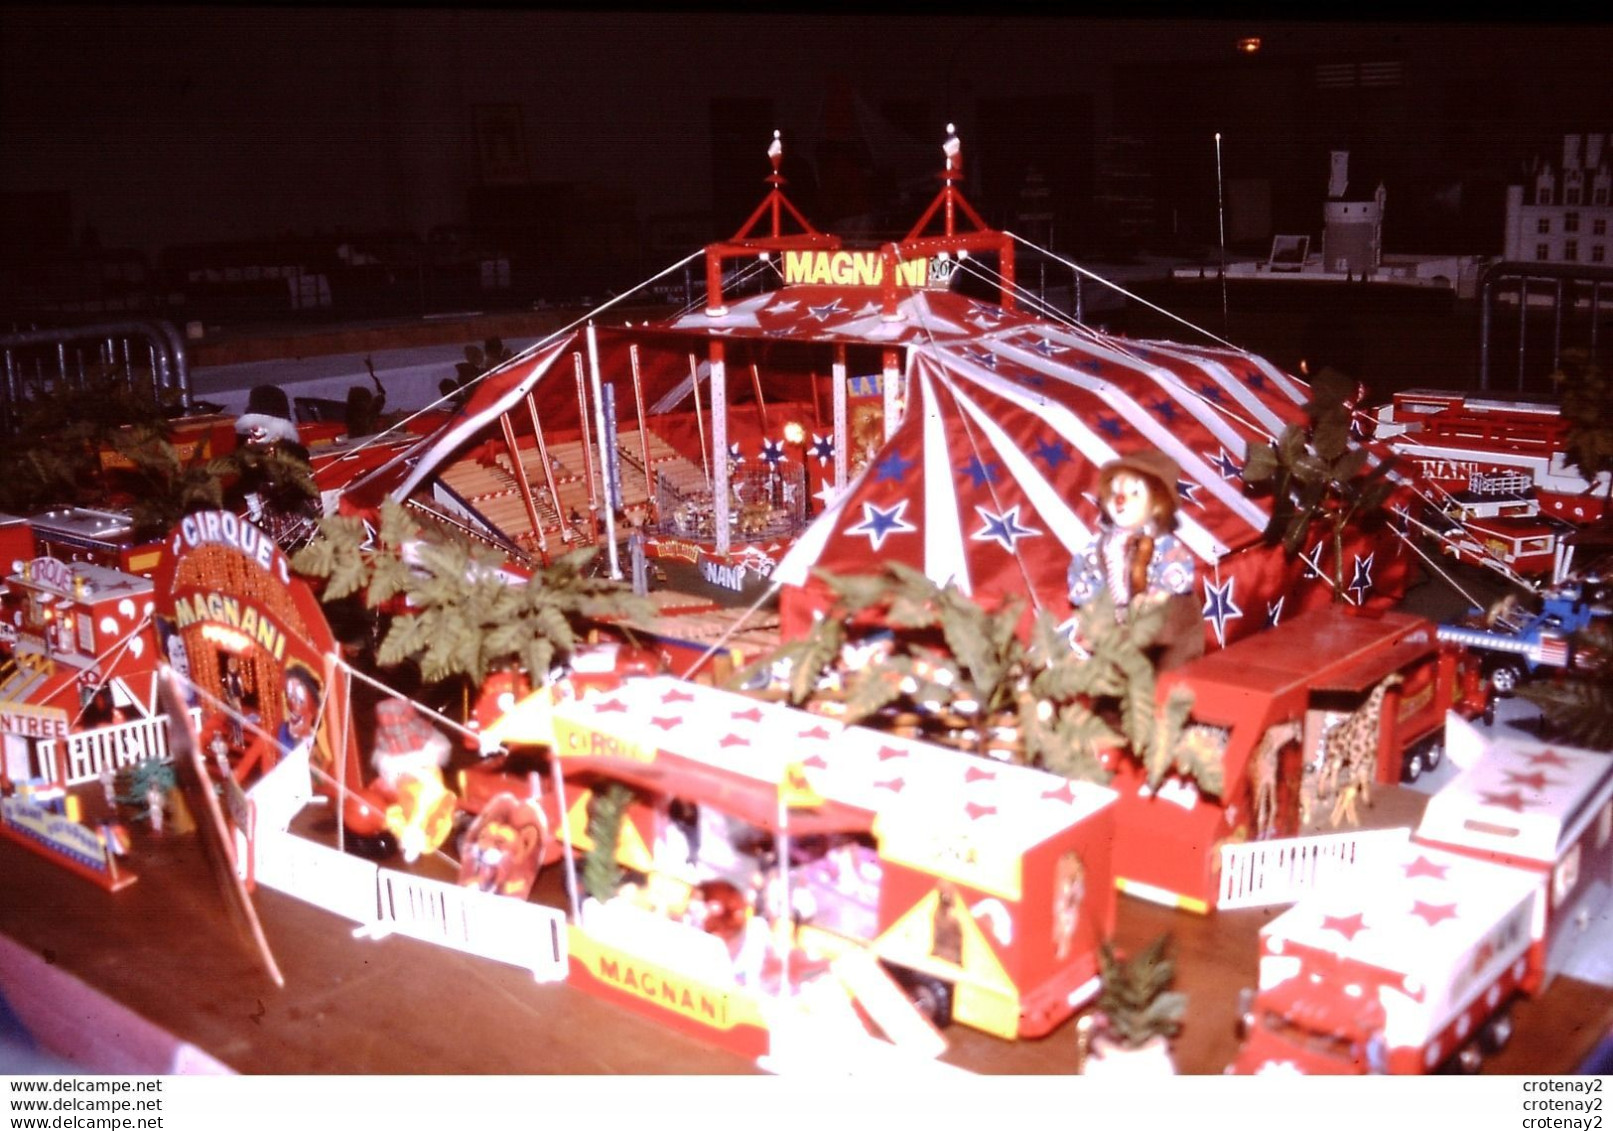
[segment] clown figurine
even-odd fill
[[[1175,534],[1179,467],[1169,457],[1154,449],[1146,449],[1111,461],[1099,470],[1098,498],[1102,512],[1098,536],[1070,564],[1068,576],[1070,601],[1078,610],[1105,592],[1113,601],[1117,615],[1161,604],[1167,605],[1164,624],[1148,649],[1161,671],[1178,666],[1203,652],[1203,630],[1192,594],[1196,561]]]
[[[413,863],[420,855],[438,850],[451,832],[456,797],[445,788],[441,771],[450,754],[450,741],[421,717],[412,702],[401,698],[389,698],[377,703],[373,762],[378,775],[374,784],[375,790],[390,801],[385,816],[388,829],[396,836],[406,861]]]

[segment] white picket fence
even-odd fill
[[[565,913],[541,905],[386,869],[378,869],[380,915],[375,923],[362,929],[362,934],[377,938],[396,933],[529,969],[538,982],[563,981],[568,969]]]
[[[160,714],[133,721],[71,733],[63,740],[44,740],[39,745],[40,767],[50,780],[58,780],[70,787],[96,781],[103,772],[112,772],[143,761],[168,759],[168,716]],[[192,709],[193,723],[199,721],[199,712]],[[65,771],[57,762],[65,756]]]
[[[1409,840],[1410,828],[1364,830],[1302,838],[1266,840],[1222,845],[1221,854],[1221,885],[1216,907],[1223,909],[1259,907],[1294,902],[1359,867],[1370,866],[1394,853]]]
[[[567,972],[566,922],[564,912],[532,903],[391,870],[287,831],[291,820],[309,797],[306,756],[293,754],[248,790],[256,831],[253,859],[256,881],[361,925],[354,934],[377,939],[395,933],[529,969],[540,983],[563,980]]]
[[[313,842],[291,832],[260,827],[257,833],[254,860],[256,882],[302,900],[331,913],[358,923],[371,923],[377,918],[377,876],[379,869],[375,863]]]

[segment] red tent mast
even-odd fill
[[[885,245],[880,251],[885,261],[883,275],[883,313],[888,318],[897,318],[899,293],[896,283],[896,265],[905,260],[924,257],[950,255],[962,256],[975,252],[996,252],[999,258],[1000,304],[1006,311],[1014,306],[1014,259],[1012,242],[1008,234],[991,229],[964,197],[957,184],[963,177],[961,145],[953,125],[949,123],[943,150],[945,158],[941,190],[906,237],[898,243]],[[927,236],[923,234],[940,213],[943,228],[940,234]],[[972,231],[958,231],[957,221],[960,210],[973,227]]]
[[[775,130],[768,152],[773,171],[764,181],[771,186],[768,194],[750,217],[728,241],[708,245],[706,254],[707,292],[707,314],[716,317],[726,312],[722,291],[722,265],[724,260],[808,248],[838,249],[841,245],[840,238],[817,231],[782,191],[786,180],[779,171],[783,152],[779,131]],[[800,229],[793,234],[785,234],[784,221],[786,214]],[[755,232],[765,218],[770,221],[770,230],[760,235]]]

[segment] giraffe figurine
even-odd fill
[[[1318,791],[1319,799],[1337,795],[1329,820],[1335,829],[1346,819],[1352,825],[1360,824],[1355,802],[1370,805],[1370,783],[1376,772],[1384,698],[1389,690],[1404,681],[1398,673],[1391,673],[1376,685],[1361,706],[1323,735],[1323,762]]]
[[[1292,743],[1301,740],[1303,733],[1303,720],[1295,719],[1274,724],[1265,732],[1249,762],[1249,773],[1255,826],[1254,839],[1264,839],[1271,835],[1277,814],[1279,757],[1282,750]]]

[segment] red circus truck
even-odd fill
[[[1127,758],[1117,761],[1113,785],[1120,793],[1115,872],[1123,892],[1203,914],[1217,900],[1221,845],[1268,836],[1293,836],[1299,831],[1304,798],[1315,789],[1324,733],[1365,702],[1372,689],[1392,673],[1402,678],[1384,697],[1374,779],[1383,784],[1414,780],[1438,762],[1447,710],[1471,718],[1483,712],[1488,696],[1479,661],[1458,645],[1441,643],[1435,623],[1414,614],[1332,605],[1307,612],[1159,676],[1158,692],[1161,703],[1179,687],[1194,694],[1189,723],[1215,735],[1222,752],[1223,786],[1220,798],[1201,795],[1191,782],[1172,776],[1152,792],[1140,767]],[[1266,768],[1273,780],[1275,816],[1269,827],[1259,827],[1256,758],[1268,736],[1297,727],[1298,740],[1275,745],[1276,764]]]
[[[572,850],[589,851],[598,797],[631,790],[612,856],[638,882],[604,903],[584,903],[569,938],[572,983],[746,1056],[766,1055],[779,1000],[836,997],[868,1016],[895,1041],[904,1010],[934,1031],[953,1020],[1008,1039],[1046,1035],[1097,992],[1097,946],[1113,931],[1116,899],[1110,863],[1115,795],[1109,789],[836,721],[729,692],[662,676],[626,681],[614,692],[558,703],[541,711],[560,773],[563,836]],[[880,999],[902,990],[908,999],[893,1013]],[[707,912],[725,897],[730,903],[716,922]]]
[[[1607,753],[1510,740],[1493,743],[1479,760],[1431,800],[1416,834],[1394,864],[1365,871],[1312,895],[1267,925],[1260,934],[1259,984],[1243,1013],[1244,1042],[1229,1073],[1427,1073],[1449,1065],[1470,1073],[1512,1036],[1510,1006],[1519,993],[1534,993],[1559,967],[1592,920],[1589,904],[1605,897],[1613,874],[1613,760]]]

